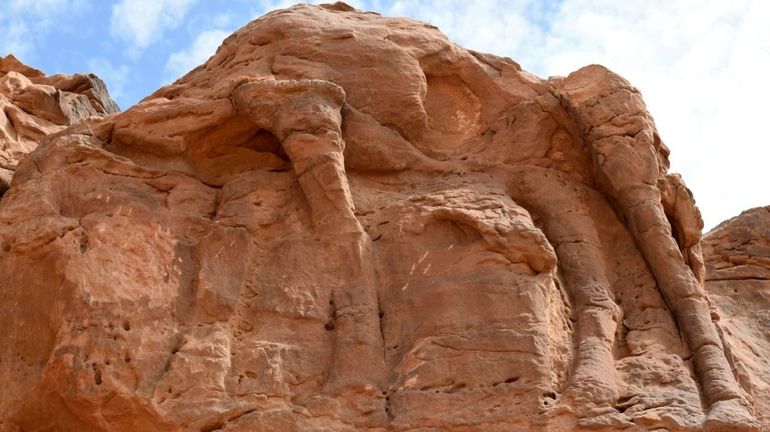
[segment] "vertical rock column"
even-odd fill
[[[303,80],[281,81],[266,79],[241,84],[233,92],[232,99],[239,112],[249,116],[258,127],[270,131],[278,138],[290,160],[310,208],[315,231],[321,242],[335,285],[332,291],[331,320],[327,328],[334,331],[336,344],[333,365],[325,385],[326,390],[332,395],[349,394],[360,401],[380,399],[385,373],[382,342],[374,276],[371,240],[354,215],[354,207],[348,184],[343,158],[344,142],[341,136],[341,109],[345,96],[343,89],[332,83],[319,80]],[[362,415],[376,408],[358,405],[357,409]]]
[[[516,173],[509,182],[509,190],[515,200],[523,205],[540,220],[549,242],[553,245],[558,259],[560,272],[572,303],[575,323],[575,349],[572,372],[565,393],[567,401],[589,402],[587,406],[583,403],[573,404],[576,409],[585,409],[584,416],[598,415],[613,411],[619,395],[614,357],[612,351],[617,325],[621,315],[603,264],[605,260],[598,232],[586,206],[571,189],[565,189],[561,178],[544,175],[521,175]]]
[[[572,74],[561,83],[562,94],[571,111],[583,128],[587,144],[593,155],[597,178],[604,192],[613,202],[626,223],[653,274],[664,297],[675,316],[692,353],[693,362],[709,408],[704,426],[708,429],[753,430],[757,427],[744,396],[736,381],[726,356],[721,339],[711,318],[710,307],[704,289],[683,257],[665,213],[658,181],[665,173],[667,163],[659,158],[662,149],[653,123],[637,90],[620,77],[600,66],[589,66]]]

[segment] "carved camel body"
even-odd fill
[[[577,72],[562,82],[560,90],[569,110],[582,128],[593,158],[601,187],[624,220],[655,278],[667,304],[673,312],[690,349],[709,409],[705,427],[753,426],[753,418],[728,362],[721,339],[712,320],[709,303],[697,274],[702,278],[702,269],[693,257],[692,244],[679,245],[673,236],[658,187],[659,164],[663,164],[666,154],[652,123],[636,90],[620,77],[601,67],[589,67]],[[289,158],[310,206],[314,224],[327,236],[324,240],[329,250],[347,257],[343,262],[349,263],[350,282],[334,291],[334,305],[339,335],[336,343],[338,354],[325,388],[333,393],[342,392],[349,386],[381,392],[385,374],[382,358],[383,343],[378,330],[377,302],[373,276],[364,263],[372,259],[371,240],[355,216],[343,159],[344,143],[341,132],[341,115],[345,94],[340,86],[321,80],[276,81],[271,78],[242,83],[233,90],[232,99],[238,111],[278,138]],[[565,395],[598,406],[614,406],[619,396],[613,379],[601,379],[600,372],[614,373],[612,346],[620,313],[607,278],[598,264],[602,245],[595,230],[584,228],[594,226],[584,207],[575,220],[586,223],[572,223],[554,219],[545,221],[544,228],[555,247],[561,269],[576,311],[578,344],[575,355],[575,368]],[[524,201],[539,213],[558,215],[558,201],[532,198],[535,194],[518,195],[515,187],[510,189],[514,199]],[[619,98],[635,101],[630,112],[614,112]],[[368,382],[351,382],[347,376],[368,376]],[[364,374],[345,374],[349,368],[367,368]],[[622,127],[612,123],[619,116],[624,116]]]

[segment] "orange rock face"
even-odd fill
[[[770,428],[770,206],[749,210],[734,218],[723,223],[705,236],[703,243],[707,272],[706,287],[721,317],[720,325],[725,339],[728,343],[733,362],[739,381],[753,400],[758,419],[766,428]]]
[[[759,430],[757,409],[766,409],[761,353],[752,358],[751,343],[718,327],[704,284],[700,216],[681,178],[668,172],[667,152],[636,88],[602,66],[588,66],[564,78],[538,79],[510,59],[463,50],[430,25],[406,19],[387,18],[337,5],[295,7],[271,13],[239,30],[203,65],[124,112],[101,119],[89,118],[47,139],[18,165],[13,184],[0,203],[0,295],[4,298],[0,338],[0,428],[11,430],[124,431],[370,431]],[[733,343],[739,343],[754,369],[735,367]]]
[[[44,137],[62,130],[66,127],[92,116],[100,117],[118,111],[117,105],[111,100],[102,81],[94,75],[79,74],[46,76],[40,71],[23,64],[10,54],[4,58],[0,57],[0,196],[8,189],[15,168],[21,158],[37,147]]]

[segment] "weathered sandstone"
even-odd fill
[[[591,65],[564,77],[543,80],[528,73],[510,59],[464,50],[427,23],[357,11],[339,3],[322,6],[302,5],[270,13],[232,34],[206,63],[126,111],[103,118],[89,118],[50,137],[18,165],[13,184],[0,203],[0,295],[4,299],[0,338],[0,429],[88,431],[369,431],[760,430],[759,418],[767,424],[766,365],[751,350],[750,333],[726,331],[702,286],[706,273],[701,251],[701,218],[681,177],[668,173],[668,153],[636,88],[604,67]],[[753,363],[735,368],[735,343]],[[746,314],[756,333],[762,325]],[[730,315],[743,320],[747,310]]]
[[[703,250],[707,268],[706,288],[720,316],[720,328],[730,349],[730,354],[740,383],[753,400],[758,419],[765,428],[770,428],[770,207],[762,207],[749,210],[734,218],[725,222],[707,234],[703,241]]]
[[[91,116],[101,116],[119,111],[118,107],[110,98],[102,81],[93,74],[58,75],[46,76],[40,71],[25,65],[12,56],[0,57],[0,196],[8,189],[16,166],[21,158],[36,148],[45,137]]]

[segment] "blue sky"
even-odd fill
[[[672,150],[672,171],[681,172],[697,199],[708,228],[746,208],[770,204],[770,139],[765,126],[770,116],[770,87],[765,83],[770,75],[770,0],[648,0],[642,3],[611,0],[412,0],[349,0],[351,6],[393,16],[407,16],[431,22],[463,46],[514,58],[526,69],[540,76],[564,75],[586,64],[601,63],[622,74],[641,90],[665,142]],[[123,109],[206,60],[229,33],[270,10],[291,5],[292,1],[270,0],[0,0],[0,56],[10,52],[25,62],[48,73],[94,72],[105,80],[113,96]]]

